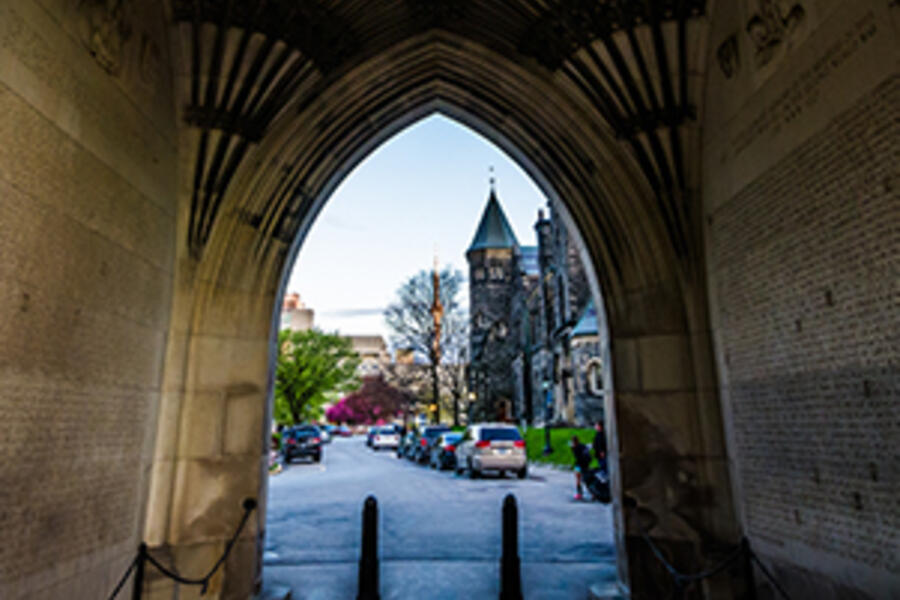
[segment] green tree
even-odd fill
[[[280,424],[289,425],[319,418],[322,413],[322,405],[339,394],[356,388],[358,384],[355,374],[360,359],[353,350],[349,339],[315,330],[301,331],[281,330],[278,338],[279,352],[276,370],[274,418]]]

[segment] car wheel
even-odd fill
[[[517,471],[517,477],[520,479],[525,479],[527,476],[527,466],[521,468],[521,469]]]
[[[321,460],[321,453],[314,455],[314,462],[319,463]]]
[[[470,479],[477,479],[480,477],[480,473],[475,469],[472,463],[471,458],[468,462],[468,475]]]

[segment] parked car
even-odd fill
[[[414,431],[410,430],[404,435],[401,438],[397,448],[397,458],[411,458],[411,453],[414,448],[416,441],[416,435]]]
[[[429,464],[432,468],[439,470],[450,469],[455,468],[456,462],[455,450],[457,445],[461,439],[463,434],[459,432],[449,432],[440,435],[431,448]]]
[[[456,449],[456,464],[455,468],[457,473],[467,472],[470,478],[478,478],[487,470],[499,471],[501,476],[508,472],[515,472],[520,479],[527,477],[527,460],[525,444],[517,428],[513,425],[486,423],[469,426],[465,431]]]
[[[322,443],[321,430],[316,425],[302,425],[285,429],[282,433],[282,453],[285,463],[290,463],[294,458],[301,457],[309,457],[315,462],[320,462],[322,457]]]
[[[337,434],[341,437],[350,437],[353,435],[353,431],[345,425],[342,425],[337,428]]]
[[[399,445],[400,437],[397,427],[393,426],[383,426],[375,429],[371,445],[374,450],[379,450],[383,448],[392,448],[396,449]]]
[[[427,463],[430,457],[431,448],[441,434],[451,431],[449,426],[443,425],[423,426],[417,436],[413,451],[412,459],[416,462],[422,464]]]
[[[367,429],[366,434],[366,446],[372,447],[372,443],[376,430],[376,426],[372,426]]]

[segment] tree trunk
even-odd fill
[[[438,424],[440,421],[440,411],[439,382],[437,361],[433,359],[431,365],[432,389],[433,396],[432,401],[435,408],[433,416],[433,423]]]

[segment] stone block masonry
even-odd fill
[[[861,565],[871,578],[860,587],[885,590],[900,583],[900,509],[897,504],[899,474],[896,453],[900,440],[897,407],[900,403],[900,181],[897,146],[900,135],[900,77],[894,75],[882,83],[747,186],[731,201],[714,213],[710,230],[716,295],[720,303],[721,351],[728,375],[727,400],[731,403],[733,439],[747,535],[814,570],[852,564]]]

